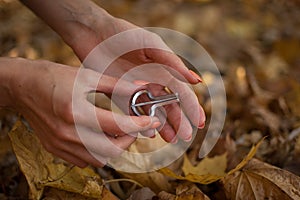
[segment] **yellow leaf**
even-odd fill
[[[176,174],[171,170],[167,168],[163,168],[157,171],[167,176],[180,180],[185,180],[197,183],[204,184],[209,184],[213,182],[217,181],[225,177],[226,175],[225,171],[227,163],[227,161],[226,154],[224,154],[220,156],[216,156],[212,158],[204,158],[195,168],[185,156],[184,161],[184,163],[182,168],[184,172],[185,176],[178,175]],[[239,170],[245,166],[253,157],[264,139],[264,137],[260,142],[251,148],[251,149],[246,157],[233,169],[229,172],[227,173],[228,175],[233,173]]]
[[[118,172],[121,174],[125,177],[136,181],[142,185],[142,186],[151,188],[154,192],[165,191],[171,191],[171,186],[167,179],[163,175],[159,173],[154,171],[155,172],[143,173],[134,173]]]
[[[228,199],[300,199],[300,177],[297,176],[285,170],[275,167],[263,162],[256,159],[253,159],[247,163],[247,164],[241,171],[237,171],[228,175],[222,180],[225,190]]]
[[[188,159],[186,155],[184,156],[184,160],[183,164],[182,169],[185,175],[191,174],[198,175],[212,174],[216,175],[221,176],[225,175],[225,171],[227,166],[227,153],[225,153],[222,155],[213,157],[213,158],[206,157],[200,162],[199,162],[197,166],[193,166]]]
[[[185,176],[178,175],[176,174],[171,170],[167,168],[163,168],[159,170],[159,172],[165,175],[175,178],[179,180],[187,180],[193,182],[204,184],[209,184],[216,181],[221,179],[223,176],[218,175],[214,174],[201,174],[203,175],[196,174],[192,174],[190,173]]]
[[[100,184],[101,179],[92,169],[88,168],[82,169],[77,167],[67,166],[66,163],[60,162],[44,149],[36,136],[32,132],[28,131],[26,126],[21,121],[17,121],[15,125],[9,134],[15,154],[18,160],[20,167],[26,178],[31,192],[31,199],[40,199],[46,186],[80,194],[87,197],[97,198],[101,198],[103,190],[103,186]]]

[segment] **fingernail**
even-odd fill
[[[152,139],[156,137],[156,136],[155,132],[154,135],[149,138],[153,138]]]
[[[150,82],[145,81],[141,80],[134,80],[133,82],[135,85],[142,86],[149,84]]]
[[[151,127],[153,129],[159,128],[158,127],[162,124],[160,122],[154,122]]]
[[[169,142],[172,144],[177,144],[178,140],[178,139],[175,135],[174,138]]]
[[[197,127],[200,129],[203,129],[205,127],[205,123],[203,123]]]
[[[199,82],[200,82],[201,84],[202,80],[198,74],[191,70],[189,70],[190,72],[198,81]]]
[[[190,135],[190,137],[186,139],[183,140],[186,142],[190,142],[192,139],[192,135]]]

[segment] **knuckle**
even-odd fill
[[[73,112],[72,103],[70,102],[66,103],[65,104],[63,110],[63,114],[64,120],[68,123],[73,123],[74,121]]]
[[[61,139],[63,134],[64,134],[65,128],[60,122],[59,124],[57,124],[53,131],[53,133],[55,137],[56,138]]]
[[[151,37],[153,41],[163,42],[162,38],[157,34],[152,32],[149,32],[149,36]]]
[[[60,141],[70,141],[72,140],[72,136],[73,136],[71,133],[69,128],[64,124],[60,124],[56,126],[53,135],[54,133],[55,139],[56,139]]]
[[[147,127],[151,124],[151,120],[150,122],[149,117],[145,116],[141,116],[139,117],[134,117],[133,120],[135,125],[139,127]]]
[[[62,118],[65,122],[69,123],[73,123],[74,121],[73,112],[73,108],[72,101],[65,101],[67,102],[63,102],[56,108],[54,108],[54,111],[56,115]]]

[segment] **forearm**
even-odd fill
[[[91,1],[87,0],[22,0],[20,1],[29,8],[38,16],[42,19],[54,30],[58,33],[69,46],[73,47],[80,40],[88,41],[92,44],[86,45],[81,48],[88,48],[81,51],[89,51],[93,47],[104,39],[103,33],[105,28],[109,22],[113,17],[106,12],[106,11],[95,4]],[[98,37],[93,39],[94,41],[90,42],[88,35],[91,31]]]

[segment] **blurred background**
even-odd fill
[[[221,147],[216,148],[211,154],[216,154],[220,151],[228,151],[229,160],[228,169],[236,165],[244,153],[249,151],[250,147],[264,136],[268,136],[256,156],[260,159],[271,164],[290,171],[299,176],[300,156],[300,24],[300,2],[295,0],[270,0],[255,0],[251,1],[243,0],[168,0],[164,1],[152,0],[112,0],[108,1],[96,0],[94,1],[113,15],[127,20],[142,27],[160,27],[169,28],[186,34],[200,43],[207,51],[216,63],[222,74],[226,89],[228,105],[226,121],[220,141]],[[44,59],[73,66],[80,66],[80,62],[69,47],[65,45],[58,35],[20,3],[13,0],[0,0],[0,56],[23,57],[31,59]],[[0,199],[12,198],[19,199],[26,198],[28,191],[27,184],[19,168],[11,148],[7,134],[12,127],[17,118],[16,114],[7,110],[0,110]],[[210,110],[210,102],[205,91],[200,90],[197,94],[200,101],[207,113],[209,122]],[[199,134],[189,152],[195,152],[199,150],[203,135]],[[188,155],[193,161],[198,159],[192,153]],[[207,80],[213,81],[214,76]],[[230,150],[230,145],[235,147]],[[199,132],[204,133],[205,129]],[[206,74],[201,74],[204,78]]]

